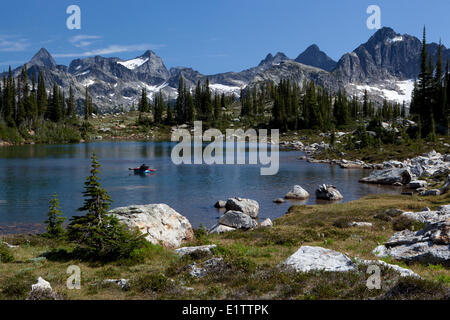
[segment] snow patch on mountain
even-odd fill
[[[241,87],[234,86],[230,86],[216,83],[217,84],[210,84],[210,86],[209,86],[211,90],[212,91],[219,94],[223,93],[228,94],[235,93],[240,94]]]
[[[367,84],[358,84],[352,83],[348,84],[346,89],[350,93],[355,94],[359,97],[362,98],[366,89],[370,97],[380,98],[377,100],[381,100],[385,99],[390,102],[396,102],[400,104],[404,102],[408,105],[411,103],[411,99],[414,86],[414,80],[407,80],[399,81],[391,80],[369,85]]]
[[[85,71],[79,74],[76,75],[78,76],[82,76],[90,73],[90,70],[86,70],[88,71]]]
[[[399,42],[404,40],[403,37],[404,36],[399,36],[395,37],[389,40],[390,43]]]
[[[117,63],[122,65],[131,70],[133,70],[139,67],[145,63],[150,59],[148,58],[144,58],[146,59],[140,58],[136,58],[134,59],[133,59],[125,61],[118,61]]]
[[[83,87],[89,87],[95,83],[96,81],[92,79],[87,79],[82,82],[81,83]]]

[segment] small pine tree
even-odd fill
[[[69,239],[77,243],[76,251],[84,258],[100,260],[116,260],[122,258],[128,258],[134,250],[143,246],[144,241],[142,236],[136,231],[129,231],[126,226],[120,223],[116,217],[106,214],[112,200],[105,190],[101,187],[100,180],[98,176],[100,165],[94,152],[92,158],[91,171],[85,182],[85,190],[83,194],[85,198],[84,205],[77,210],[87,212],[86,215],[73,217],[68,227],[68,233]]]
[[[55,192],[49,202],[49,211],[47,215],[49,220],[45,221],[47,225],[47,235],[52,238],[59,238],[65,233],[64,229],[62,225],[66,219],[62,215],[61,209],[59,204],[59,200]]]

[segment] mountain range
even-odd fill
[[[87,85],[94,103],[101,112],[112,112],[129,109],[133,103],[137,104],[143,88],[147,90],[149,97],[161,90],[166,98],[176,99],[179,79],[183,77],[188,88],[193,89],[199,80],[204,81],[208,76],[211,90],[216,93],[235,94],[239,96],[241,89],[269,80],[277,82],[283,79],[289,79],[301,86],[306,81],[312,80],[322,87],[335,91],[342,88],[350,95],[362,96],[366,89],[374,102],[381,102],[385,99],[401,103],[404,101],[409,104],[414,81],[420,72],[421,40],[408,34],[400,35],[390,28],[385,27],[375,32],[366,43],[362,44],[351,52],[345,54],[336,62],[314,44],[309,47],[295,59],[288,58],[284,53],[268,54],[257,66],[238,72],[230,72],[211,75],[204,75],[197,71],[187,67],[178,67],[167,69],[162,59],[150,50],[140,56],[130,60],[124,60],[114,57],[109,58],[98,56],[73,60],[69,66],[58,65],[46,49],[40,49],[27,64],[28,73],[30,77],[42,71],[48,90],[56,83],[67,93],[70,85],[74,88],[78,111],[83,108],[85,88]],[[431,42],[427,47],[429,55],[436,59],[439,45]],[[450,49],[443,47],[443,63],[450,59]],[[13,71],[15,77],[20,76],[21,66]]]

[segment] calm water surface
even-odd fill
[[[64,215],[68,217],[79,214],[76,210],[82,203],[83,184],[90,168],[90,156],[95,150],[102,166],[101,171],[102,184],[114,201],[111,208],[136,204],[165,203],[188,218],[195,227],[201,223],[209,228],[216,222],[221,213],[212,206],[217,200],[237,196],[254,199],[260,203],[260,218],[276,218],[284,214],[292,203],[288,202],[281,205],[273,204],[273,199],[284,196],[294,184],[301,184],[312,196],[305,204],[315,204],[314,191],[318,185],[325,183],[335,184],[344,196],[344,201],[351,201],[368,194],[379,193],[399,193],[398,189],[357,183],[360,178],[369,174],[367,170],[345,170],[338,167],[322,164],[311,164],[297,159],[304,153],[298,152],[280,152],[280,169],[276,176],[260,176],[260,166],[250,165],[174,165],[169,157],[174,143],[106,142],[70,145],[37,145],[0,148],[0,226],[29,224],[31,225],[45,221],[49,198],[55,191],[58,195]],[[156,174],[143,177],[129,173],[128,168],[138,166],[143,163],[150,165],[157,170]]]

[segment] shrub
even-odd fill
[[[333,226],[339,228],[347,228],[349,227],[351,222],[352,222],[350,218],[342,217],[334,221]]]
[[[0,262],[5,263],[11,262],[14,261],[14,257],[10,249],[5,246],[7,245],[0,244]]]
[[[139,291],[147,293],[153,292],[157,292],[159,293],[165,291],[170,288],[173,287],[173,283],[166,277],[162,274],[146,274],[139,277],[134,281],[134,285]]]
[[[442,283],[425,280],[409,277],[404,278],[400,278],[394,287],[393,287],[381,297],[381,299],[394,300],[433,299],[450,299],[450,289],[445,287]]]
[[[13,299],[22,300],[26,298],[31,289],[31,286],[35,280],[31,273],[27,272],[20,272],[14,276],[3,279],[1,283],[0,288],[2,288],[2,294],[5,299]]]
[[[424,224],[404,216],[401,216],[396,218],[393,222],[393,229],[396,231],[400,231],[405,230],[407,229],[412,231],[416,231],[420,230],[424,228]]]
[[[387,222],[388,222],[392,221],[392,217],[387,214],[383,212],[384,213],[379,213],[374,216],[375,219],[381,220]]]

